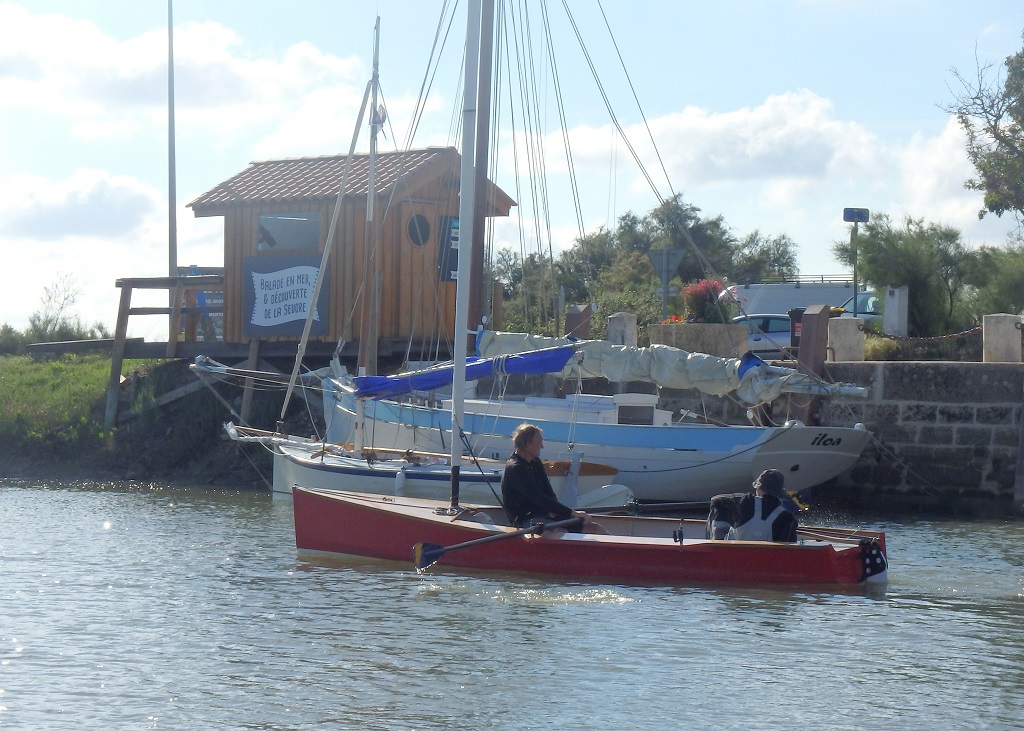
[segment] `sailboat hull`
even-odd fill
[[[289,441],[275,443],[273,486],[275,494],[290,496],[294,485],[337,491],[349,491],[450,501],[451,491],[451,468],[446,460],[434,458],[390,459],[358,458],[343,450],[334,450],[320,442]],[[566,464],[548,464],[549,479],[559,501],[582,508],[622,506],[634,498],[630,490],[612,482],[615,470],[599,469],[604,466],[585,464],[569,467],[578,473],[571,484]],[[497,503],[500,499],[500,486],[504,461],[481,460],[479,464],[467,462],[460,471],[460,500],[471,503]]]
[[[784,472],[787,491],[801,491],[843,474],[856,463],[871,437],[864,428],[834,427],[811,427],[795,423],[780,427],[718,426],[699,424],[638,425],[613,423],[614,414],[568,414],[566,419],[545,418],[546,410],[533,403],[519,404],[466,400],[465,429],[476,455],[492,458],[507,453],[510,436],[517,425],[527,420],[544,430],[546,458],[565,460],[575,453],[618,469],[617,482],[627,486],[640,501],[705,501],[719,493],[746,490],[761,471],[771,468]],[[445,409],[385,400],[366,402],[364,420],[375,443],[397,447],[441,451],[451,446],[451,416]],[[325,389],[325,406],[331,415],[332,440],[344,441],[350,432],[356,400],[340,389]],[[596,421],[570,420],[588,417]]]
[[[296,487],[294,493],[296,547],[302,553],[351,555],[413,564],[415,543],[431,543],[447,548],[438,565],[476,570],[525,573],[576,579],[602,579],[628,583],[783,585],[787,584],[847,585],[887,581],[884,533],[815,528],[797,544],[743,541],[711,541],[703,538],[704,522],[645,517],[603,516],[599,519],[612,535],[572,534],[534,536],[508,535],[513,529],[493,523],[494,513],[480,513],[459,519],[433,512],[442,503],[333,492]],[[463,542],[491,537],[492,541],[460,549],[450,548]],[[672,535],[682,529],[681,543]]]

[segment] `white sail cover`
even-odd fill
[[[755,404],[773,401],[783,392],[804,393],[820,395],[867,396],[866,389],[845,384],[829,384],[793,369],[770,366],[750,354],[741,359],[717,357],[701,353],[692,353],[670,346],[658,344],[647,347],[615,345],[605,341],[577,341],[518,333],[483,331],[477,337],[477,348],[481,358],[572,344],[578,352],[562,371],[562,377],[605,378],[612,382],[641,381],[652,382],[661,387],[676,389],[696,389],[711,395],[733,394],[745,403]]]

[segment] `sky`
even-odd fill
[[[626,211],[642,216],[674,192],[707,216],[721,216],[734,234],[788,235],[797,245],[800,272],[811,276],[849,273],[831,254],[832,244],[850,238],[841,214],[846,206],[957,227],[968,247],[1003,244],[1014,222],[990,216],[978,221],[982,195],[962,187],[972,173],[960,128],[946,111],[959,87],[952,69],[973,78],[980,63],[995,79],[1006,57],[1024,48],[1024,3],[1017,0],[755,0],[568,0],[528,4],[537,24],[545,15],[558,44],[554,65],[543,52],[532,54],[545,138],[552,151],[570,139],[580,212],[570,195],[565,164],[553,151],[548,158],[551,246],[556,251],[569,247],[580,232],[611,226]],[[0,0],[0,265],[4,282],[0,322],[22,330],[49,290],[76,292],[73,314],[113,330],[118,304],[117,278],[165,276],[168,272],[169,184],[167,77],[167,2],[154,0]],[[352,141],[356,115],[371,68],[375,17],[380,17],[380,79],[389,121],[381,150],[458,144],[452,130],[461,96],[458,83],[465,10],[442,0],[175,0],[173,6],[175,90],[175,187],[178,265],[222,266],[222,218],[196,218],[186,204],[257,160],[345,153]],[[501,152],[491,177],[521,203],[524,217],[500,222],[495,244],[518,250],[535,212],[513,175],[512,153]],[[413,136],[409,133],[442,13],[452,19],[449,39]],[[645,163],[653,191],[610,122],[601,89],[627,137]],[[129,334],[156,337],[167,325],[152,318],[132,317]],[[574,36],[582,36],[602,87],[593,81]],[[162,303],[151,294],[134,298],[133,305]],[[562,102],[550,91],[555,70]],[[356,148],[367,150],[365,133]]]

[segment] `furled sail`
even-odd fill
[[[570,345],[554,346],[529,352],[502,354],[485,358],[468,358],[466,364],[466,380],[474,380],[495,375],[524,374],[537,374],[563,371],[576,350]],[[426,391],[452,386],[454,365],[450,363],[428,369],[390,376],[360,376],[353,379],[357,387],[356,396],[367,398],[385,398],[410,392],[415,390]]]
[[[676,389],[696,389],[711,395],[733,394],[747,404],[769,403],[783,393],[798,393],[828,396],[867,396],[867,389],[847,384],[831,384],[789,368],[771,366],[753,354],[747,353],[741,358],[721,358],[701,353],[692,353],[670,346],[658,344],[647,347],[615,345],[605,341],[576,341],[518,333],[483,331],[477,336],[477,349],[480,356],[487,358],[500,355],[572,344],[579,355],[566,363],[560,374],[564,377],[596,378],[601,376],[612,382],[643,381],[655,383],[660,387]]]

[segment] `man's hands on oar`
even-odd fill
[[[434,564],[446,553],[452,551],[502,540],[524,535],[539,534],[545,531],[557,528],[565,528],[582,522],[584,518],[574,517],[565,520],[535,524],[529,527],[510,532],[480,538],[445,547],[432,543],[425,542],[415,544],[413,548],[415,568],[419,571],[425,570]]]

